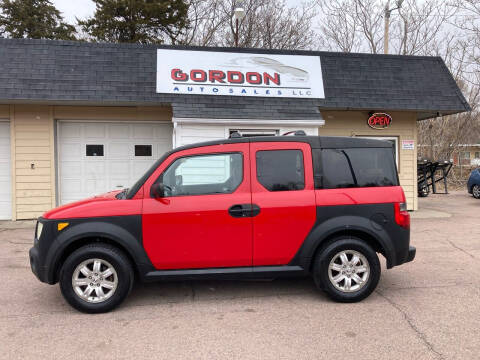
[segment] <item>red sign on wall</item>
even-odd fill
[[[392,122],[392,118],[389,114],[383,113],[374,113],[369,117],[367,122],[370,127],[376,129],[384,129],[390,126]]]

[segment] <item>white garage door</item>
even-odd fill
[[[11,219],[11,167],[10,158],[11,154],[10,141],[10,126],[9,122],[4,122],[0,121],[0,220],[4,220]]]
[[[172,148],[172,125],[155,123],[108,123],[86,122],[65,122],[59,121],[58,132],[59,199],[60,205],[109,191],[122,188],[129,187],[165,152]]]

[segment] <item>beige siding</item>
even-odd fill
[[[319,135],[328,136],[379,136],[398,137],[399,159],[399,174],[400,182],[404,190],[407,200],[408,210],[418,210],[417,189],[417,173],[416,169],[417,151],[417,145],[416,114],[412,112],[389,112],[393,120],[391,126],[386,129],[378,130],[370,128],[366,122],[369,116],[368,112],[356,111],[321,111],[325,121],[325,126],[321,127],[319,131]],[[402,150],[402,140],[415,140],[415,145],[414,150]]]
[[[34,218],[55,206],[55,181],[53,168],[54,141],[53,134],[53,121],[51,107],[47,106],[15,105],[13,109],[13,134],[15,141],[15,156],[14,163],[15,175],[14,198],[16,219],[25,219]]]

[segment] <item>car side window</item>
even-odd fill
[[[268,191],[284,191],[301,190],[305,188],[304,167],[303,154],[301,150],[266,150],[256,152],[257,179]]]
[[[196,195],[219,194],[226,194],[234,192],[242,182],[243,178],[243,157],[241,153],[224,153],[220,154],[216,154],[198,155],[182,157],[176,160],[164,171],[159,180],[165,187],[165,196],[179,196]]]
[[[352,149],[317,149],[313,150],[315,188],[321,189],[349,188],[354,187],[373,187],[394,186],[398,186],[398,179],[396,170],[394,154],[390,148],[356,148]]]

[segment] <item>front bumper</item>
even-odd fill
[[[40,281],[46,283],[50,283],[48,280],[48,268],[42,265],[40,259],[39,251],[38,247],[34,246],[29,251],[30,266],[33,273]]]
[[[42,221],[43,225],[43,230],[39,238],[37,238],[37,230],[35,230],[35,234],[33,243],[33,247],[29,250],[29,254],[30,266],[33,273],[40,281],[46,283],[50,284],[54,284],[55,282],[52,276],[51,265],[49,267],[49,256],[48,256],[51,245],[52,231],[50,222],[40,217],[38,221]]]

